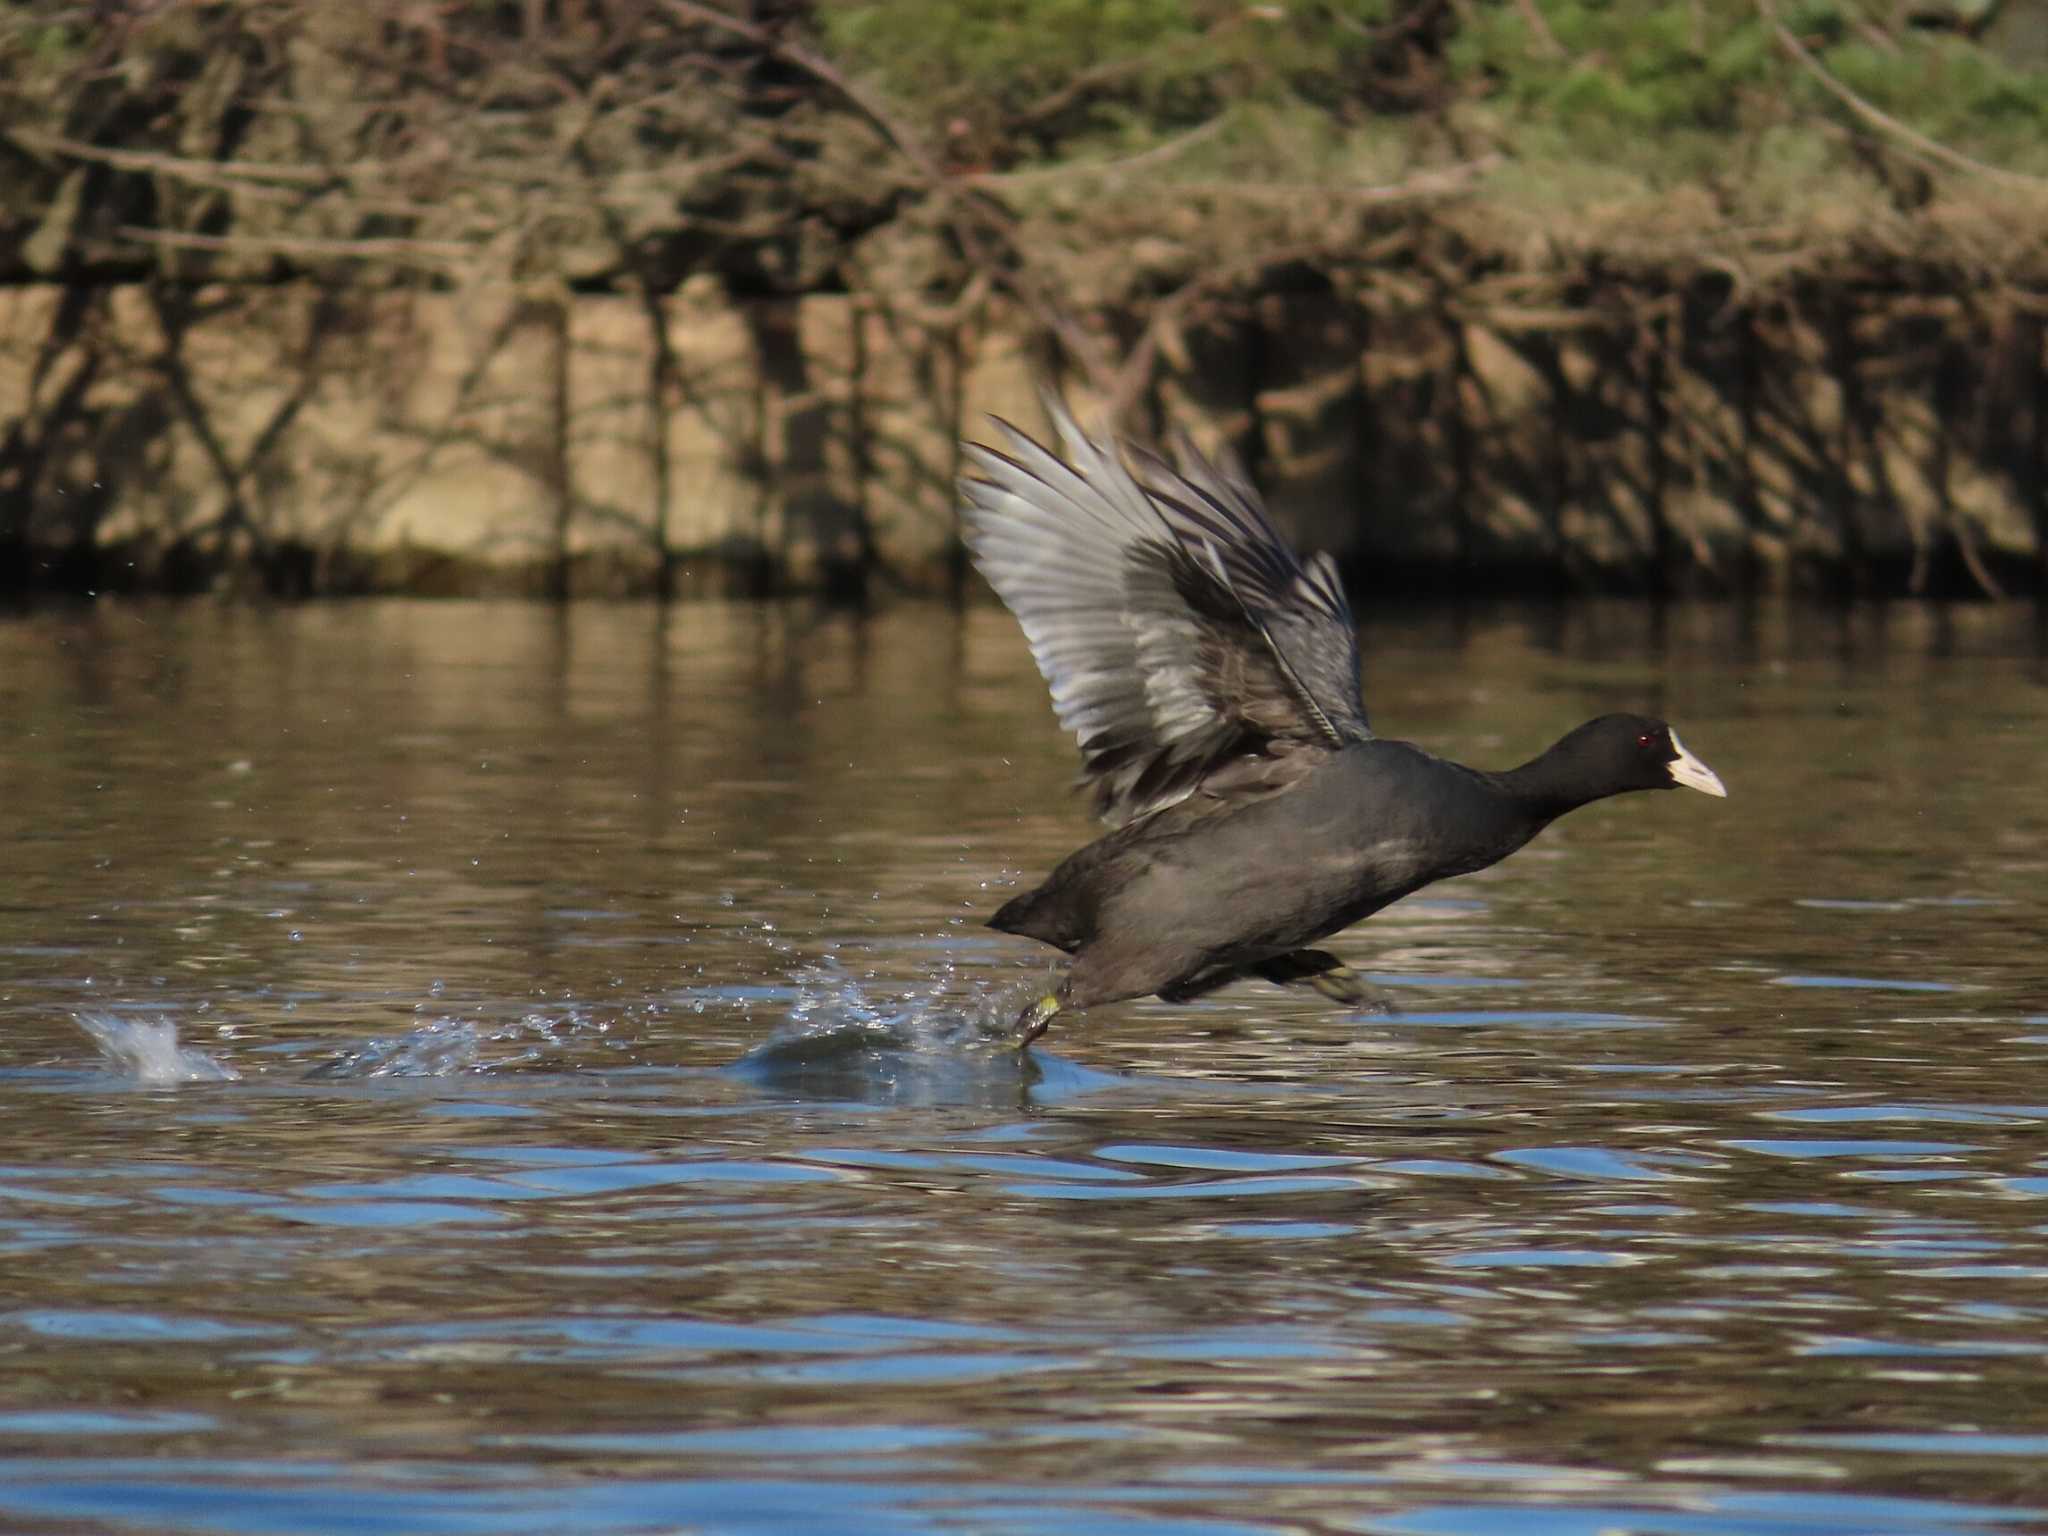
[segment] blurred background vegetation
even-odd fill
[[[0,586],[256,584],[287,592],[493,579],[525,590],[670,590],[693,570],[848,591],[958,579],[950,440],[1046,375],[1140,433],[1183,422],[1244,458],[1303,536],[1343,552],[1365,579],[1722,589],[1777,582],[1990,593],[2039,587],[2048,573],[2048,410],[2040,321],[2048,215],[2048,0],[429,0],[11,0],[0,18]],[[476,479],[465,453],[502,479],[446,527],[420,501]]]

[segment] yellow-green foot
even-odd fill
[[[1310,984],[1317,992],[1334,1001],[1351,1006],[1358,1006],[1364,1003],[1370,995],[1359,975],[1348,966],[1339,965],[1308,978]]]
[[[1391,1006],[1369,986],[1359,974],[1347,966],[1338,965],[1308,978],[1309,984],[1321,994],[1349,1008],[1377,1012],[1393,1012]]]
[[[1019,1050],[1027,1049],[1033,1041],[1046,1032],[1053,1018],[1060,1010],[1061,1004],[1057,995],[1049,993],[1030,1005],[1019,1017],[1017,1024]]]

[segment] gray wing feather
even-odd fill
[[[1152,455],[1137,453],[1139,474],[1178,520],[1199,528],[1222,560],[1221,578],[1243,605],[1248,619],[1258,628],[1318,725],[1333,745],[1371,737],[1360,689],[1355,624],[1335,561],[1323,551],[1302,562],[1272,526],[1255,491],[1234,464],[1210,464],[1182,434],[1174,440],[1175,463],[1171,468]]]
[[[1371,735],[1358,689],[1355,629],[1334,565],[1325,555],[1303,564],[1272,529],[1253,490],[1231,466],[1212,466],[1181,444],[1176,465],[1087,437],[1056,399],[1046,403],[1060,436],[1059,455],[1003,421],[1004,448],[967,445],[972,474],[962,481],[967,541],[979,567],[1020,621],[1063,726],[1076,736],[1104,819],[1121,824],[1177,802],[1245,756],[1286,757],[1310,746],[1326,751]]]

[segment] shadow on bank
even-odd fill
[[[1055,337],[995,302],[970,321],[918,328],[851,295],[735,300],[697,283],[653,302],[601,293],[355,291],[310,285],[50,284],[0,290],[0,590],[576,596],[819,593],[846,603],[898,592],[961,594],[968,583],[953,492],[962,437],[979,436],[991,411],[1037,427],[1039,380],[1078,377]],[[1275,273],[1270,291],[1163,347],[1124,420],[1139,438],[1186,428],[1205,449],[1236,452],[1296,540],[1335,552],[1360,593],[1720,593],[1770,590],[1992,597],[2040,591],[2048,574],[2048,386],[2041,317],[2024,294],[1958,296],[1936,271],[1858,286],[1815,283],[1751,295],[1717,272],[1678,282],[1587,278],[1565,310],[1525,310],[1472,295],[1400,303],[1389,286],[1342,293],[1315,272]]]

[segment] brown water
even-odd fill
[[[1381,729],[1487,765],[1519,759],[1586,714],[1627,706],[1665,712],[1733,794],[1635,796],[1582,811],[1497,870],[1424,893],[1336,942],[1398,997],[1400,1016],[1366,1020],[1256,984],[1179,1008],[1148,1001],[1063,1020],[1026,1063],[974,1043],[1045,980],[1045,955],[977,920],[1087,834],[1067,751],[1008,616],[907,608],[862,623],[770,607],[572,608],[380,603],[278,611],[113,605],[0,619],[0,1529],[177,1532],[1331,1532],[1723,1535],[2048,1529],[2048,686],[2030,613],[1692,611],[1390,616],[1368,629],[1368,696]]]

